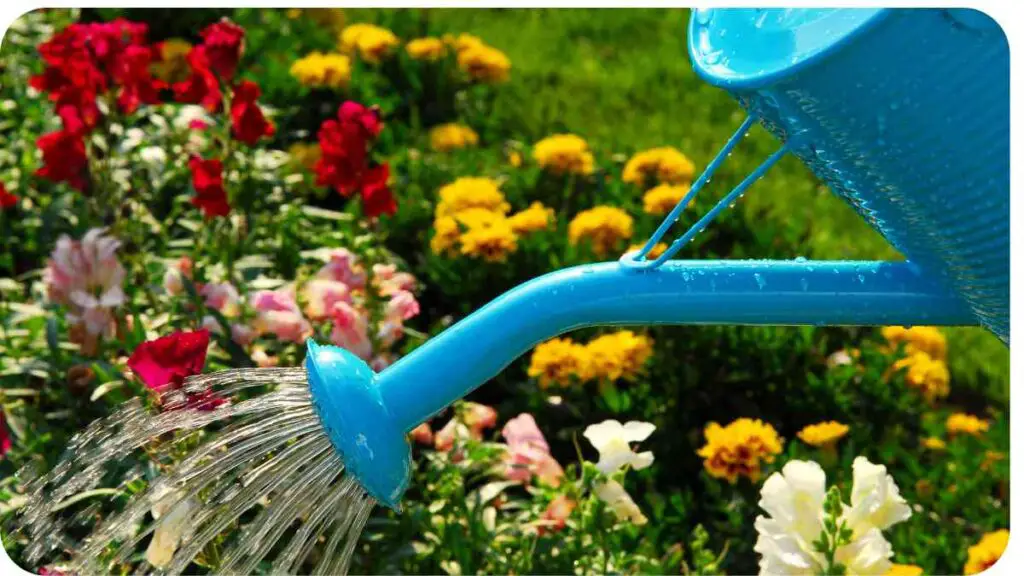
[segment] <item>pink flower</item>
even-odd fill
[[[184,289],[183,278],[192,278],[192,260],[187,256],[182,256],[173,266],[169,266],[166,271],[164,276],[163,285],[168,294],[174,296],[180,294]]]
[[[241,346],[246,346],[251,343],[255,335],[252,328],[243,324],[230,324],[231,339]],[[211,315],[207,315],[202,318],[201,327],[209,331],[210,333],[219,335],[223,333],[223,328],[218,319]]]
[[[258,334],[274,333],[279,339],[301,343],[312,333],[312,328],[307,320],[303,316],[296,302],[294,292],[290,289],[283,289],[274,291],[266,290],[256,292],[251,295],[250,304],[257,312],[257,317],[253,326]]]
[[[398,272],[396,264],[375,264],[372,269],[373,273],[373,281],[377,288],[380,295],[385,297],[391,296],[400,291],[412,291],[416,286],[416,280],[414,276],[406,272]]]
[[[452,418],[441,430],[434,434],[434,446],[436,451],[443,452],[447,452],[452,449],[456,440],[462,441],[471,437],[468,427],[456,418]]]
[[[312,320],[317,321],[327,319],[335,305],[340,302],[352,303],[349,287],[346,283],[326,278],[314,278],[305,284],[303,288],[303,297],[306,303],[305,311],[307,316]]]
[[[7,428],[3,411],[0,409],[0,456],[5,455],[10,450],[12,443]],[[428,431],[429,433],[429,426]]]
[[[358,258],[350,251],[344,248],[340,248],[331,251],[328,262],[317,272],[316,277],[329,279],[346,284],[351,289],[360,289],[365,287],[366,277],[363,268],[358,263]]]
[[[68,307],[68,319],[72,327],[84,329],[86,340],[101,336],[107,337],[113,334],[114,328],[113,309],[126,302],[122,286],[126,274],[115,254],[121,243],[115,238],[103,235],[105,229],[95,228],[87,232],[81,241],[74,241],[65,235],[60,237],[52,254],[44,276],[50,300]]]
[[[372,344],[369,338],[367,320],[365,315],[348,303],[342,301],[335,304],[331,311],[331,315],[333,322],[333,327],[331,339],[334,344],[341,347],[366,360],[372,356]]]
[[[414,317],[420,313],[420,307],[414,295],[410,292],[402,290],[395,293],[388,302],[385,314],[387,318],[400,322]]]
[[[199,293],[204,299],[206,307],[216,310],[226,317],[231,317],[237,315],[240,309],[241,299],[238,291],[230,282],[222,282],[220,283],[210,283],[205,285],[200,289]]]
[[[536,475],[541,483],[558,487],[564,475],[564,471],[557,461],[550,455],[549,447],[531,414],[524,413],[507,422],[501,433],[509,446],[504,459],[505,465],[504,476],[510,480],[527,482]]]
[[[483,431],[492,428],[496,425],[498,416],[496,411],[492,407],[473,402],[467,402],[464,412],[462,416],[464,423],[468,426],[473,437],[479,440],[483,438]]]
[[[251,358],[256,365],[261,368],[273,367],[278,365],[279,359],[275,356],[268,355],[263,347],[256,347],[251,354]]]
[[[566,521],[576,507],[576,502],[565,495],[561,494],[554,498],[549,504],[541,518],[541,521],[538,525],[538,534],[542,535],[548,532],[555,532],[560,530],[565,527]]]
[[[409,433],[410,438],[415,442],[420,444],[429,446],[429,445],[433,444],[433,433],[428,423],[424,422],[418,426]]]

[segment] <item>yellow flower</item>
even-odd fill
[[[760,476],[761,462],[768,463],[773,462],[775,455],[782,453],[782,440],[772,426],[759,420],[747,418],[739,418],[724,428],[716,422],[710,423],[705,429],[706,444],[696,453],[704,459],[704,468],[712,477],[725,479],[731,483],[735,483],[739,476],[745,476],[755,482]]]
[[[460,53],[469,49],[486,45],[479,37],[465,33],[461,33],[456,37],[450,34],[445,34],[442,38],[443,43],[448,46],[453,47],[455,51]]]
[[[993,532],[986,533],[979,542],[968,549],[968,559],[964,567],[964,574],[978,574],[993,566],[1000,558],[1008,545],[1009,531],[1004,529]]]
[[[453,123],[438,125],[430,130],[429,137],[432,149],[441,152],[447,152],[452,150],[465,148],[478,145],[478,134],[467,126]]]
[[[480,177],[463,177],[441,188],[438,193],[440,200],[434,212],[436,217],[451,215],[469,208],[481,208],[505,214],[510,210],[510,205],[505,201],[505,197],[499,189],[498,182],[492,179]]]
[[[524,234],[550,228],[554,221],[555,217],[554,210],[550,208],[546,208],[542,203],[535,201],[526,209],[516,213],[509,217],[508,221],[513,231],[519,234]]]
[[[586,346],[586,351],[590,358],[591,364],[590,377],[610,381],[615,381],[621,378],[632,379],[638,374],[653,352],[653,340],[645,335],[638,335],[628,330],[622,330],[617,332],[600,336],[590,341]]]
[[[885,576],[922,576],[924,570],[920,567],[915,565],[893,564]]]
[[[618,242],[629,239],[633,233],[633,219],[627,213],[620,209],[612,206],[600,206],[581,212],[569,223],[569,241],[574,245],[578,244],[581,239],[589,239],[592,250],[599,256],[603,256],[613,249]]]
[[[511,63],[505,54],[496,48],[481,44],[467,48],[458,52],[457,60],[459,67],[469,75],[472,79],[488,83],[498,83],[508,80]]]
[[[656,259],[668,249],[668,244],[659,242],[655,244],[647,255],[647,259],[650,260]],[[640,250],[644,247],[645,243],[631,244],[627,251],[631,252]]]
[[[315,168],[315,166],[321,155],[321,150],[319,144],[311,143],[298,142],[293,144],[289,147],[288,152],[292,165],[306,170],[312,172]]]
[[[533,158],[543,168],[557,174],[568,174],[591,175],[594,170],[594,156],[589,150],[587,142],[581,137],[571,134],[557,134],[548,137],[536,143],[533,149]]]
[[[653,188],[646,192],[643,198],[644,211],[649,214],[656,215],[664,215],[671,211],[683,198],[688,193],[690,189],[689,185],[676,185],[662,184]]]
[[[152,63],[150,68],[153,75],[157,78],[169,83],[186,80],[190,72],[190,67],[187,61],[187,56],[193,46],[183,39],[172,38],[159,44],[159,52],[160,60]]]
[[[691,160],[677,149],[670,147],[661,147],[640,152],[633,156],[626,164],[623,174],[623,182],[644,186],[649,178],[655,178],[659,183],[680,184],[692,181],[695,168]]]
[[[522,155],[517,151],[513,151],[509,153],[508,158],[509,163],[512,167],[517,168],[522,165]]]
[[[369,24],[361,23],[350,25],[343,29],[340,35],[340,50],[347,53],[358,53],[363,60],[372,63],[377,63],[394,48],[399,45],[399,40],[390,30]]]
[[[450,216],[444,216],[435,219],[434,224],[434,234],[430,243],[432,252],[439,255],[449,251],[455,246],[458,241],[461,231],[458,223],[454,217]]]
[[[959,434],[967,434],[975,436],[979,436],[983,433],[988,431],[989,427],[989,423],[972,415],[961,413],[954,413],[947,418],[946,425],[947,433],[953,436]]]
[[[798,437],[807,444],[817,447],[826,447],[833,446],[836,442],[847,434],[850,427],[835,421],[828,421],[806,426],[797,433]]]
[[[944,360],[935,359],[931,356],[923,352],[914,352],[913,354],[894,363],[892,368],[897,371],[906,368],[905,380],[908,385],[919,390],[929,402],[948,396],[950,389],[949,383],[950,375]]]
[[[480,257],[489,262],[501,262],[505,260],[508,254],[517,251],[517,237],[508,224],[507,220],[501,218],[490,225],[471,227],[460,236],[461,251],[463,255]]]
[[[554,384],[564,387],[571,383],[571,379],[575,377],[581,380],[586,380],[589,372],[589,357],[584,346],[574,342],[568,338],[556,338],[536,346],[532,354],[528,371],[529,376],[537,379],[542,389]]]
[[[305,86],[318,87],[343,88],[347,86],[351,76],[351,63],[348,56],[341,54],[325,54],[318,52],[313,52],[293,63],[290,69],[290,74]]]
[[[909,328],[897,326],[890,326],[882,329],[883,337],[894,347],[904,343],[907,356],[918,352],[924,353],[937,360],[945,360],[947,356],[947,342],[945,336],[937,327],[927,326],[916,326]]]
[[[454,214],[454,219],[468,230],[472,230],[482,228],[494,226],[500,224],[505,221],[505,216],[499,212],[494,211],[486,208],[472,207],[460,211]]]
[[[412,40],[407,43],[406,50],[410,57],[415,60],[421,60],[432,61],[437,60],[444,56],[446,51],[446,47],[442,40],[434,37],[426,37]]]
[[[921,444],[926,448],[931,450],[940,451],[946,449],[946,442],[941,439],[937,437],[931,436],[933,437],[928,437],[922,440]]]

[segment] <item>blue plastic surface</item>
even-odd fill
[[[961,297],[975,313],[976,321],[1009,343],[1009,53],[1006,39],[998,25],[980,12],[962,9],[790,10],[788,18],[768,18],[770,34],[755,26],[765,12],[754,9],[713,9],[691,17],[689,43],[692,60],[703,78],[730,91],[738,101],[912,262]],[[779,56],[792,50],[792,38],[802,38],[798,59],[786,68]],[[714,67],[703,64],[713,52],[736,56],[715,58]],[[759,53],[764,55],[764,73],[757,73]],[[831,23],[841,21],[851,24],[838,30]]]

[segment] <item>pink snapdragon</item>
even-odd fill
[[[416,286],[416,279],[412,274],[405,272],[398,272],[396,264],[375,264],[372,269],[373,275],[373,282],[381,296],[387,297],[392,296],[401,291],[406,291],[411,292]]]
[[[331,339],[334,344],[347,350],[365,360],[369,360],[372,354],[372,344],[369,336],[367,319],[365,313],[346,302],[337,302],[330,313],[333,321],[333,327]]]
[[[168,294],[175,296],[183,292],[184,288],[184,278],[192,279],[192,275],[193,261],[187,256],[183,256],[173,265],[168,267],[165,273],[163,281],[163,287]]]
[[[250,304],[258,314],[253,326],[258,335],[272,333],[279,339],[301,343],[313,332],[310,324],[303,316],[296,301],[294,291],[290,288],[275,290],[264,290],[253,293],[250,298]]]
[[[366,282],[366,275],[355,254],[344,247],[330,251],[328,262],[316,274],[316,278],[328,279],[343,283],[353,290],[365,288]]]
[[[350,286],[346,283],[328,278],[314,278],[305,284],[302,291],[306,304],[305,311],[307,316],[314,321],[324,320],[330,317],[334,307],[337,303],[342,302],[349,304],[353,303]]]
[[[523,413],[506,423],[501,433],[509,446],[504,458],[505,467],[504,474],[507,479],[524,482],[528,482],[535,475],[541,483],[558,487],[564,475],[564,471],[558,462],[551,456],[549,447],[534,418],[529,413]]]

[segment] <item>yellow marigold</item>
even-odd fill
[[[532,354],[528,371],[529,376],[537,379],[540,386],[545,389],[552,384],[563,386],[570,384],[573,377],[583,380],[587,379],[589,371],[589,357],[584,346],[574,342],[567,338],[556,338],[536,346]]]
[[[979,542],[968,549],[968,559],[964,567],[964,574],[977,574],[983,572],[994,565],[1003,554],[1008,544],[1009,536],[1009,530],[1002,529],[994,532],[985,533]]]
[[[554,210],[546,207],[539,201],[535,201],[526,209],[514,214],[508,218],[509,224],[514,232],[518,234],[524,234],[549,228],[554,223],[555,217]]]
[[[600,336],[590,341],[586,346],[586,351],[591,361],[591,370],[589,376],[609,381],[615,381],[622,378],[631,379],[636,376],[653,353],[653,340],[645,335],[640,335],[628,330],[622,330],[617,332]]]
[[[313,52],[293,63],[290,69],[290,74],[305,86],[316,87],[344,88],[348,85],[351,75],[351,63],[348,56],[334,53],[328,54]]]
[[[940,451],[946,449],[946,442],[941,439],[937,437],[932,436],[926,438],[922,440],[921,444],[926,448],[931,450]]]
[[[579,213],[569,224],[569,238],[571,243],[575,245],[579,243],[581,239],[588,239],[595,254],[603,256],[613,249],[620,241],[629,239],[633,233],[633,219],[624,211],[619,208],[608,206],[599,206]]]
[[[533,148],[533,158],[542,168],[558,174],[568,174],[591,175],[594,170],[594,158],[585,140],[577,135],[569,134],[556,134],[543,139],[535,144]]]
[[[899,326],[890,326],[882,329],[883,336],[894,347],[905,343],[905,351],[909,355],[919,352],[927,354],[933,358],[940,360],[945,360],[947,356],[947,342],[945,336],[937,327],[929,326],[917,326],[906,328]]]
[[[643,198],[644,211],[649,214],[656,215],[664,215],[671,211],[683,198],[688,193],[690,189],[689,185],[676,185],[662,184],[653,188],[646,192]]]
[[[923,576],[923,569],[920,567],[915,565],[897,564],[893,564],[885,576]]]
[[[648,260],[656,259],[668,249],[668,244],[660,242],[654,245],[647,256]],[[644,247],[645,243],[631,244],[627,251],[631,252],[640,250]]]
[[[425,37],[409,41],[406,46],[406,50],[410,57],[415,60],[421,60],[432,61],[437,60],[444,56],[446,51],[446,47],[442,40],[434,37]]]
[[[899,360],[893,364],[893,370],[901,370],[906,368],[905,381],[912,387],[919,390],[929,402],[948,396],[950,389],[949,383],[950,375],[944,360],[936,359],[924,352],[914,352],[909,356]]]
[[[432,150],[443,152],[447,152],[452,150],[465,148],[477,145],[479,140],[477,133],[467,126],[453,123],[449,123],[436,126],[430,130],[429,137]]]
[[[449,251],[454,248],[461,234],[459,225],[455,218],[451,216],[445,216],[434,219],[434,232],[430,243],[432,252],[439,255]]]
[[[459,240],[461,244],[461,254],[469,256],[480,257],[489,262],[504,262],[508,254],[515,252],[517,248],[517,237],[508,224],[507,220],[502,218],[489,225],[472,227],[460,236]]]
[[[469,208],[482,208],[503,214],[507,214],[511,207],[506,201],[504,194],[500,191],[498,182],[490,178],[476,177],[462,177],[441,188],[438,193],[440,200],[434,213],[437,217],[454,214]]]
[[[739,418],[724,428],[716,422],[709,423],[704,431],[706,444],[696,453],[704,459],[705,470],[713,477],[725,479],[731,483],[735,483],[739,476],[745,476],[754,481],[759,480],[761,463],[773,462],[775,455],[782,453],[782,440],[771,425],[758,420],[747,418]]]
[[[624,169],[623,176],[623,181],[640,186],[644,186],[650,177],[661,183],[680,184],[691,181],[694,174],[695,168],[691,160],[678,150],[672,147],[660,147],[636,153],[627,163]]]
[[[456,52],[460,53],[469,49],[486,45],[483,40],[476,36],[464,33],[460,33],[457,37],[450,34],[445,34],[442,38],[443,43],[448,46],[454,48]]]
[[[954,413],[947,418],[946,425],[946,431],[951,435],[966,434],[978,436],[989,430],[989,423],[972,415],[963,413]]]
[[[293,144],[289,147],[288,152],[292,166],[304,169],[308,171],[313,171],[321,155],[321,150],[319,144],[313,143],[298,142]]]
[[[507,222],[505,216],[499,212],[484,208],[473,207],[465,209],[455,213],[454,217],[457,222],[468,230],[490,227]]]
[[[459,67],[469,75],[472,79],[488,83],[498,83],[508,80],[511,63],[505,54],[496,48],[481,44],[467,48],[458,52],[457,60]]]
[[[190,68],[186,57],[192,48],[190,43],[182,39],[172,38],[159,43],[159,52],[160,60],[151,63],[151,73],[157,78],[166,82],[171,83],[185,80],[189,76]]]
[[[346,26],[340,34],[340,47],[342,51],[350,54],[357,53],[363,60],[373,63],[377,63],[399,45],[399,40],[390,30],[370,24],[359,23]]]
[[[798,438],[810,445],[817,447],[826,447],[833,446],[836,442],[847,434],[849,430],[849,426],[835,421],[828,421],[806,426],[797,433]]]

